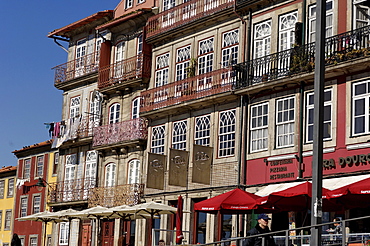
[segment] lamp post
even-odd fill
[[[325,30],[326,22],[325,24],[326,12],[326,0],[317,0],[316,5],[316,32],[315,40],[316,44],[315,55],[315,64],[314,87],[314,118],[313,141],[313,150],[312,173],[312,191],[311,214],[311,225],[314,226],[322,223],[322,182],[323,172],[322,168],[323,154],[323,125],[324,103],[324,93],[325,71],[325,51],[324,47],[325,43]],[[310,245],[314,246],[321,245],[321,226],[311,228],[311,240]]]

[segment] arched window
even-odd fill
[[[119,122],[120,114],[120,104],[118,103],[114,103],[114,104],[110,106],[109,111],[109,124],[113,124]]]
[[[140,102],[140,97],[135,98],[132,102],[132,119],[136,119],[139,118]]]
[[[138,159],[134,159],[129,162],[128,169],[128,184],[132,184],[139,183],[140,181],[140,161]]]
[[[106,165],[105,170],[105,187],[111,187],[115,185],[116,168],[116,164],[114,163],[110,163]]]

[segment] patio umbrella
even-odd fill
[[[43,228],[44,226],[43,235],[43,245],[46,245],[46,227],[48,222],[58,222],[67,221],[64,219],[60,219],[56,217],[55,218],[55,213],[47,211],[42,211],[44,212],[41,212],[26,216],[19,218],[16,219],[19,221],[36,221],[43,222]]]
[[[79,211],[69,213],[65,216],[70,217],[84,219],[94,219],[107,218],[113,214],[113,210],[105,207],[99,206],[95,206],[97,207],[94,207],[86,209]]]
[[[329,200],[337,203],[342,205],[346,209],[364,207],[370,206],[370,177],[362,180],[342,187],[328,192],[327,193]]]
[[[67,210],[56,211],[58,212],[53,212],[54,215],[50,216],[56,219],[61,219],[68,220],[69,224],[68,225],[69,229],[68,234],[68,242],[70,242],[71,230],[71,221],[78,217],[73,217],[73,213],[77,212],[77,210],[71,209],[65,209]]]
[[[239,213],[246,213],[250,212],[254,209],[257,209],[257,200],[261,197],[251,193],[238,188],[214,197],[208,199],[194,204],[194,210],[209,213],[216,213],[218,210],[222,213],[236,214]]]
[[[176,216],[176,244],[181,244],[182,241],[184,237],[183,234],[182,229],[183,211],[183,199],[181,195],[179,196],[178,197],[177,211]]]
[[[260,207],[271,208],[276,209],[280,211],[300,211],[310,209],[311,204],[312,192],[312,183],[307,181],[298,185],[291,187],[281,191],[271,193],[268,197],[261,198],[259,199]],[[329,190],[325,188],[322,188],[323,206],[323,211],[341,211],[342,207],[335,203],[331,202],[327,199],[326,194]]]

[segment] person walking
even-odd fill
[[[260,214],[259,215],[257,221],[258,222],[256,226],[247,232],[247,236],[249,236],[267,233],[271,232],[268,226],[268,222],[272,219],[270,218],[264,213]],[[272,236],[270,235],[264,235],[266,236],[262,236],[244,239],[243,246],[276,246],[275,242]],[[264,245],[262,244],[263,240],[264,237]]]
[[[15,233],[14,233],[12,238],[11,245],[12,246],[22,246],[21,241],[17,234]]]

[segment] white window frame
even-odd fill
[[[334,7],[334,1],[330,0],[327,0],[326,3],[326,22],[325,20],[326,25],[325,29],[326,29],[325,33],[326,38],[332,36],[333,36],[334,13],[333,11]],[[308,37],[308,43],[315,42],[316,24],[316,4],[312,4],[314,5],[309,6],[308,15],[309,24]]]
[[[222,56],[222,67],[226,68],[227,67],[237,64],[238,60],[239,44],[239,29],[235,29],[224,33],[222,35],[222,52],[221,50]]]
[[[370,113],[368,109],[369,109],[370,101],[370,80],[366,80],[364,81],[356,82],[352,84],[352,111],[351,115],[352,119],[352,136],[357,136],[366,134],[370,134]],[[356,121],[361,120],[362,117],[363,119],[363,130],[359,131],[356,130]],[[363,101],[362,105],[363,109],[361,111],[356,107],[360,104],[356,103],[361,101]],[[359,87],[364,87],[362,92],[357,92],[357,88],[362,89]]]
[[[361,3],[355,3],[353,4],[354,8],[354,25],[355,29],[361,28],[366,26],[370,24],[370,19],[365,15],[370,15],[370,7],[363,5]],[[367,13],[362,13],[365,12]],[[366,2],[365,0],[364,2]]]
[[[271,51],[271,37],[272,23],[271,19],[255,24],[254,29],[254,58],[260,58],[269,55]]]
[[[4,230],[4,231],[8,231],[11,230],[12,218],[12,211],[11,209],[7,209],[5,212]]]
[[[43,155],[41,156],[37,156],[36,160],[37,158],[36,171],[35,169],[36,173],[36,177],[41,177],[43,176],[44,168],[44,157]]]
[[[213,37],[203,40],[199,41],[198,56],[198,73],[201,74],[207,73],[213,71],[214,55],[214,39]]]
[[[2,228],[3,219],[2,221],[3,218],[3,210],[0,210],[0,231]]]
[[[324,127],[324,132],[323,139],[324,141],[328,141],[332,139],[333,126],[332,122],[333,116],[333,92],[332,88],[329,88],[324,90],[324,111],[324,119],[323,123]],[[306,142],[308,143],[312,143],[313,141],[313,127],[314,123],[313,118],[314,104],[313,99],[314,101],[314,92],[310,92],[306,94]],[[325,137],[325,128],[327,128],[327,132],[329,136]],[[327,112],[327,109],[330,109],[330,113]],[[310,132],[312,132],[312,136],[310,136]],[[310,114],[312,116],[312,120],[310,116]]]
[[[133,0],[125,0],[125,7],[126,9],[134,7],[133,6]]]
[[[156,62],[155,81],[155,87],[159,87],[168,84],[169,80],[169,55],[171,54],[167,53],[166,54],[160,55],[156,57]]]
[[[28,159],[24,159],[23,166],[23,178],[26,179],[30,178],[31,166],[31,158],[26,158]]]
[[[109,108],[109,124],[111,124],[118,123],[120,120],[120,111],[121,105],[118,103],[113,103]]]
[[[7,197],[9,198],[14,196],[14,183],[15,179],[14,178],[10,178],[9,177],[8,182]]]
[[[268,148],[269,130],[268,132],[269,114],[269,103],[267,102],[257,104],[251,105],[250,111],[250,153],[267,150]]]
[[[89,122],[89,129],[92,133],[92,128],[95,127],[99,126],[101,118],[101,111],[102,99],[100,93],[94,90],[91,94],[90,99],[90,103]]]
[[[236,142],[235,144],[236,136],[236,109],[230,109],[232,110],[221,111],[219,115],[219,132],[218,147],[218,157],[227,157],[234,156],[235,154],[235,148]]]
[[[69,231],[69,222],[60,222],[59,225],[59,245],[68,245]]]
[[[141,4],[145,2],[147,0],[138,0],[138,4]]]
[[[140,117],[140,105],[141,97],[139,97],[135,98],[132,102],[132,106],[131,119],[136,119]]]
[[[176,54],[176,81],[178,81],[183,80],[187,78],[187,68],[188,68],[190,64],[191,52],[191,45],[187,45],[189,46],[182,47],[177,49]]]
[[[28,208],[28,196],[21,196],[20,199],[20,212],[19,210],[20,217],[22,217],[27,216]]]
[[[152,127],[151,146],[151,152],[153,153],[160,154],[164,154],[165,144],[165,135],[166,129],[165,125],[160,125]]]
[[[86,72],[84,71],[86,64],[87,46],[87,40],[88,39],[84,38],[82,39],[81,39],[76,42],[75,59],[75,67],[76,65],[75,77],[77,77],[82,75]]]
[[[200,145],[206,146],[210,146],[211,125],[211,118],[210,114],[205,115],[199,116],[195,118],[195,125],[194,138],[195,144]]]
[[[281,148],[290,147],[294,145],[295,128],[295,104],[296,100],[294,95],[289,97],[282,98],[276,100],[276,148]],[[284,108],[279,109],[279,104],[281,103],[283,108],[286,106],[284,102],[287,102],[287,108]]]
[[[279,16],[279,51],[282,51],[287,50],[292,48],[295,41],[295,26],[297,22],[298,18],[298,11],[295,11]]]
[[[33,214],[41,212],[41,195],[39,194],[33,194],[32,201],[32,206],[33,204],[32,211]]]
[[[110,163],[108,163],[105,167],[105,187],[111,187],[115,186],[116,180],[116,164],[112,162]]]
[[[37,246],[38,244],[38,236],[36,235],[30,235],[29,240],[29,246]]]
[[[183,121],[179,121],[173,122],[172,147],[174,149],[182,150],[186,150],[187,134],[187,121],[185,120],[181,120]]]
[[[70,118],[80,117],[78,116],[80,116],[80,96],[77,96],[70,99]]]
[[[128,184],[136,184],[140,183],[140,167],[141,165],[140,160],[136,159],[132,159],[128,164]]]
[[[0,199],[3,199],[5,195],[5,180],[0,180]]]

